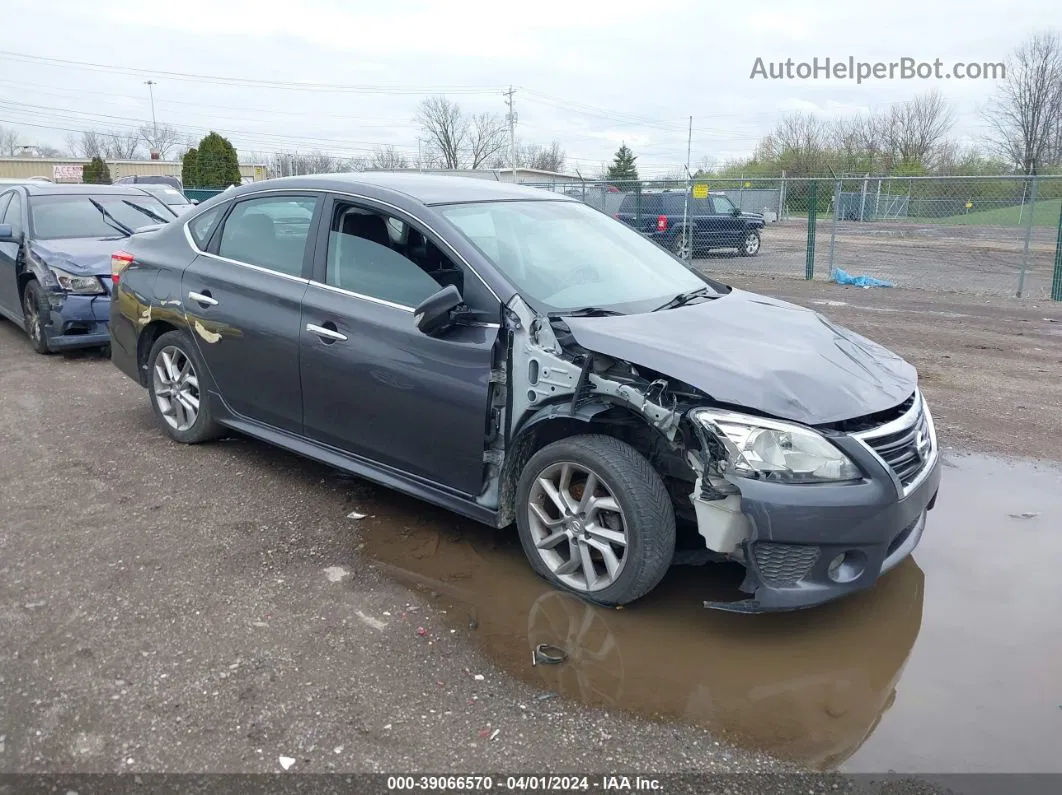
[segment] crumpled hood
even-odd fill
[[[818,313],[792,304],[738,290],[720,298],[670,310],[635,315],[563,318],[578,343],[586,349],[654,370],[698,388],[718,402],[738,405],[774,416],[814,425],[839,421],[892,408],[907,399],[916,388],[917,374],[913,366],[878,344],[830,322]]]
[[[75,275],[111,276],[111,253],[121,249],[124,238],[72,238],[51,240],[33,240],[30,245],[31,252],[47,266],[61,269]]]

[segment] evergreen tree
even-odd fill
[[[83,167],[82,176],[82,181],[86,184],[110,184],[112,182],[108,166],[99,156],[95,156]]]
[[[616,152],[613,162],[608,166],[605,178],[623,190],[637,189],[639,177],[635,162],[637,158],[624,142]]]
[[[240,185],[242,180],[236,150],[226,138],[213,131],[200,141],[196,155],[197,177],[197,187],[216,189],[223,189],[233,185]]]
[[[193,188],[200,187],[197,160],[197,156],[198,152],[196,148],[191,148],[186,152],[182,158],[181,178],[184,187],[189,188]]]

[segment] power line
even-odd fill
[[[226,77],[134,67],[122,67],[98,63],[31,55],[12,51],[0,50],[0,58],[60,66],[75,66],[83,69],[141,76],[161,76],[173,79],[223,85],[251,86],[284,90],[299,90],[328,91],[340,93],[426,94],[441,93],[470,94],[490,94],[498,89],[493,88],[453,85],[413,86],[375,84],[343,84],[265,80],[252,78]]]

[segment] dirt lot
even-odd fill
[[[1024,229],[1015,227],[986,227],[883,222],[865,223],[841,221],[838,225],[835,247],[835,265],[855,275],[868,275],[890,281],[900,287],[995,296],[1015,296],[1018,285],[1023,251]],[[720,251],[702,261],[704,265],[728,279],[744,276],[777,275],[804,278],[807,234],[806,220],[789,220],[766,227],[760,254],[754,258],[741,258]],[[1028,298],[1049,299],[1056,237],[1055,228],[1033,227],[1029,263],[1022,295]],[[817,226],[815,272],[817,280],[829,279],[830,221],[819,221]]]
[[[280,757],[294,759],[291,771],[733,772],[787,769],[782,756],[811,769],[948,770],[974,747],[988,770],[1053,769],[1060,709],[1044,710],[1043,689],[1062,685],[1052,673],[1020,667],[1061,654],[1012,655],[1042,643],[1052,604],[1062,599],[1056,578],[1023,571],[1023,594],[1038,597],[1018,624],[998,612],[993,588],[969,588],[955,577],[970,570],[989,583],[992,571],[1022,571],[1019,554],[985,560],[981,544],[968,543],[961,566],[940,533],[872,592],[805,616],[799,634],[785,615],[758,622],[703,612],[704,591],[734,586],[729,573],[678,568],[645,607],[605,612],[556,594],[527,571],[511,538],[241,437],[194,448],[172,444],[155,428],[145,394],[97,354],[37,357],[13,325],[0,322],[0,495],[0,772],[280,771]],[[920,366],[944,444],[960,448],[1058,460],[1062,412],[1062,309],[1045,304],[839,288],[790,280],[734,283],[812,306],[898,350]],[[993,492],[1000,465],[959,458],[942,526],[961,525],[975,538],[992,538],[1010,515],[1036,514],[1020,526],[1033,538],[1046,531],[1062,477],[1049,467]],[[1012,688],[990,702],[975,682],[958,678],[953,689],[924,689],[941,678],[935,655],[973,657]],[[568,667],[531,668],[528,642],[565,642],[573,657]],[[904,663],[933,715],[922,714],[910,699],[893,706]],[[964,745],[936,722],[938,714],[965,726],[977,713],[981,734]],[[952,633],[976,615],[999,647]],[[929,760],[910,755],[911,736],[929,731],[918,744]]]

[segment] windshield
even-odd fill
[[[173,218],[173,212],[155,198],[146,195],[92,194],[33,196],[30,200],[30,214],[34,238],[41,239],[83,238],[103,238],[123,236],[118,226],[123,226],[133,229],[158,223]],[[107,219],[93,201],[103,206],[114,220]]]
[[[526,300],[539,311],[561,312],[590,307],[630,313],[652,310],[681,292],[708,287],[706,281],[669,254],[627,226],[581,203],[565,201],[511,201],[448,205],[438,208],[511,282]]]
[[[186,197],[179,191],[173,188],[161,185],[156,186],[146,185],[139,186],[148,191],[164,203],[171,206],[186,205],[190,204]]]

